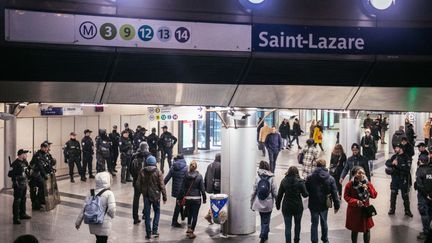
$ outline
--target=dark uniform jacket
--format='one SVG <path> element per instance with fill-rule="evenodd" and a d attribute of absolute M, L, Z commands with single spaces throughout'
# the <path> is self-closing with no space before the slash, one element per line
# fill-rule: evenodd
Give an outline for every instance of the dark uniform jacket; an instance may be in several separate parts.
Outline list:
<path fill-rule="evenodd" d="M 120 152 L 122 153 L 123 157 L 124 155 L 131 156 L 133 155 L 133 146 L 132 141 L 128 138 L 126 139 L 122 137 L 120 139 L 120 144 L 119 142 L 120 148 Z"/>
<path fill-rule="evenodd" d="M 104 136 L 100 136 L 96 137 L 96 151 L 105 158 L 110 158 L 111 154 L 110 152 L 111 150 L 111 143 L 108 136 L 106 135 Z"/>
<path fill-rule="evenodd" d="M 30 166 L 31 170 L 30 175 L 33 178 L 42 178 L 47 179 L 49 174 L 54 172 L 54 170 L 53 166 L 55 166 L 56 162 L 49 153 L 46 153 L 41 150 L 38 150 L 33 156 L 31 161 L 30 162 Z"/>
<path fill-rule="evenodd" d="M 139 132 L 135 133 L 133 141 L 133 149 L 134 151 L 138 150 L 139 147 L 141 143 L 142 142 L 146 141 L 146 137 L 144 132 Z"/>
<path fill-rule="evenodd" d="M 423 164 L 418 167 L 418 168 L 416 172 L 416 181 L 414 185 L 414 188 L 422 195 L 426 197 L 432 195 L 432 166 L 428 164 Z"/>
<path fill-rule="evenodd" d="M 157 134 L 153 133 L 151 133 L 147 138 L 147 144 L 148 142 L 150 152 L 154 153 L 153 152 L 158 150 L 158 144 L 159 138 Z"/>
<path fill-rule="evenodd" d="M 82 150 L 83 154 L 88 154 L 93 155 L 94 153 L 94 143 L 91 137 L 89 136 L 84 136 L 81 141 L 82 145 Z"/>
<path fill-rule="evenodd" d="M 160 149 L 164 150 L 173 148 L 173 147 L 177 142 L 177 138 L 170 133 L 171 132 L 166 131 L 161 134 L 159 141 L 159 149 Z"/>
<path fill-rule="evenodd" d="M 119 146 L 120 139 L 121 135 L 115 130 L 114 130 L 109 134 L 109 138 L 111 142 L 113 148 L 118 148 Z"/>
<path fill-rule="evenodd" d="M 387 167 L 391 167 L 394 169 L 392 175 L 392 180 L 395 179 L 403 178 L 405 179 L 409 178 L 410 172 L 409 158 L 407 154 L 403 153 L 404 154 L 396 154 L 394 155 L 388 160 L 385 163 Z M 397 165 L 393 165 L 392 163 L 396 158 L 397 162 Z"/>
<path fill-rule="evenodd" d="M 71 139 L 67 142 L 66 143 L 64 149 L 64 156 L 66 163 L 73 159 L 74 160 L 81 160 L 81 148 L 80 143 L 76 140 Z"/>
<path fill-rule="evenodd" d="M 23 160 L 16 159 L 11 165 L 11 169 L 8 174 L 8 176 L 12 179 L 13 187 L 14 188 L 25 188 L 28 182 L 27 177 L 28 179 L 29 173 L 29 163 L 25 160 L 21 161 Z"/>
<path fill-rule="evenodd" d="M 351 179 L 353 175 L 352 174 L 352 169 L 356 166 L 361 166 L 365 171 L 366 176 L 370 182 L 370 179 L 371 181 L 369 166 L 367 159 L 363 156 L 359 155 L 355 156 L 354 155 L 350 157 L 349 157 L 346 162 L 343 170 L 341 176 L 341 178 L 345 178 L 347 174 L 348 176 L 349 174 L 349 179 Z"/>

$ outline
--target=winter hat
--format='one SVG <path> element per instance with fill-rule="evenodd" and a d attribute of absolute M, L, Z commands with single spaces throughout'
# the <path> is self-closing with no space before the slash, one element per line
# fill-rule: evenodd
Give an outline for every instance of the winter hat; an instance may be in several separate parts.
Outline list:
<path fill-rule="evenodd" d="M 351 149 L 357 148 L 355 149 L 360 149 L 360 145 L 356 143 L 353 143 L 351 147 Z"/>
<path fill-rule="evenodd" d="M 149 147 L 147 143 L 148 142 L 141 142 L 139 146 L 139 151 L 142 152 L 149 152 Z"/>
<path fill-rule="evenodd" d="M 149 156 L 146 160 L 146 164 L 149 165 L 156 165 L 156 161 L 157 162 L 155 157 L 153 156 Z"/>

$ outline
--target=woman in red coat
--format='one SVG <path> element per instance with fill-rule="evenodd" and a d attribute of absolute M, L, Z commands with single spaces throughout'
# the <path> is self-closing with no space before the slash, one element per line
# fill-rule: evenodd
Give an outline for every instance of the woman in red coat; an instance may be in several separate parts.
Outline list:
<path fill-rule="evenodd" d="M 354 177 L 345 187 L 344 194 L 344 198 L 348 204 L 346 220 L 346 228 L 352 231 L 351 236 L 352 242 L 356 243 L 357 241 L 359 231 L 364 233 L 363 237 L 365 243 L 370 243 L 370 229 L 375 225 L 371 217 L 367 218 L 362 213 L 362 207 L 369 206 L 369 198 L 377 198 L 377 193 L 372 184 L 368 181 L 363 168 L 359 166 L 357 166 L 352 169 Z"/>

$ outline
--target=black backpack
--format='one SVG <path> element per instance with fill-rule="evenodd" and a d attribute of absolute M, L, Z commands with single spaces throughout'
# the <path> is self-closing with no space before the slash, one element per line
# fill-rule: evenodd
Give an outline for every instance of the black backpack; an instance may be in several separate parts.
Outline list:
<path fill-rule="evenodd" d="M 267 176 L 260 176 L 260 181 L 258 182 L 257 189 L 257 196 L 259 200 L 263 200 L 267 199 L 270 194 L 271 190 L 271 185 L 269 179 L 271 177 Z"/>

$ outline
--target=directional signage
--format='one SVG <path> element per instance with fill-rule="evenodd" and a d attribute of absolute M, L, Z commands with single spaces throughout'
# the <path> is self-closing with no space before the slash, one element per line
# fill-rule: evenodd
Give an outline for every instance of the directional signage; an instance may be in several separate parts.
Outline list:
<path fill-rule="evenodd" d="M 185 121 L 200 120 L 204 120 L 206 111 L 204 107 L 196 107 L 192 106 L 186 107 L 148 107 L 148 119 L 151 121 Z"/>
<path fill-rule="evenodd" d="M 251 52 L 251 25 L 206 23 L 202 22 L 167 21 L 163 20 L 140 19 L 85 15 L 41 12 L 5 9 L 5 37 L 6 41 L 80 45 L 110 46 L 125 47 L 150 48 L 186 49 L 195 50 L 234 51 Z"/>

